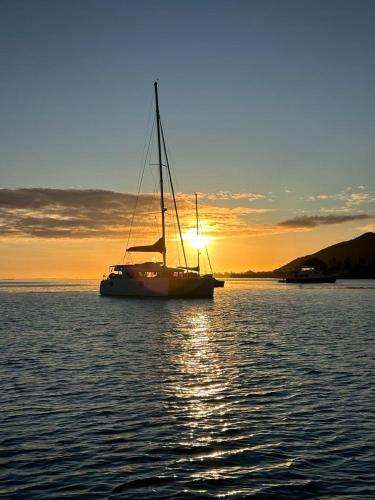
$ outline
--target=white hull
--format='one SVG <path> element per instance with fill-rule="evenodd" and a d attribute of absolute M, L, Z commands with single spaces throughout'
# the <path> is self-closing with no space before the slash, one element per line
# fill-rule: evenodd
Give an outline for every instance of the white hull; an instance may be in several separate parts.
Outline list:
<path fill-rule="evenodd" d="M 214 288 L 223 284 L 211 276 L 207 276 L 201 277 L 200 276 L 187 278 L 159 277 L 150 278 L 144 277 L 131 278 L 127 277 L 109 278 L 102 280 L 100 287 L 100 292 L 102 295 L 115 296 L 143 297 L 180 297 L 203 298 L 209 298 L 213 297 Z"/>

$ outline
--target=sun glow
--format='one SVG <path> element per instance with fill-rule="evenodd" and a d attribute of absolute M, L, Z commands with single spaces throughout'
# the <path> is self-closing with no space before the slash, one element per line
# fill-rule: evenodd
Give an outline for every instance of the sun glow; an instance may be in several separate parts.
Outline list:
<path fill-rule="evenodd" d="M 189 243 L 191 247 L 195 249 L 200 249 L 198 250 L 205 248 L 208 244 L 210 240 L 211 239 L 207 236 L 201 234 L 197 235 L 196 232 L 196 228 L 192 228 L 186 232 L 183 236 L 183 239 Z"/>

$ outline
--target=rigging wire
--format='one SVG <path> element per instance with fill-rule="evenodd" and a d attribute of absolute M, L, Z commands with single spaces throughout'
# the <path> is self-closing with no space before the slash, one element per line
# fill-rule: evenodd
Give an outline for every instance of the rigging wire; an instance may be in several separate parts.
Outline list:
<path fill-rule="evenodd" d="M 146 154 L 144 160 L 140 175 L 139 174 L 137 193 L 134 207 L 132 215 L 131 222 L 129 229 L 127 241 L 122 261 L 124 263 L 127 252 L 132 231 L 135 217 L 136 210 L 137 210 L 141 187 L 145 171 L 147 160 L 149 156 L 150 146 L 151 145 L 155 129 L 155 124 L 156 120 L 154 118 L 153 122 L 151 132 L 147 146 Z"/>
<path fill-rule="evenodd" d="M 149 163 L 148 164 L 150 174 L 153 181 L 152 197 L 148 206 L 147 213 L 150 214 L 160 214 L 160 208 L 158 211 L 157 207 L 159 203 L 159 194 L 157 186 L 159 185 L 159 176 L 155 175 L 155 171 L 153 167 L 160 165 L 158 164 L 151 163 L 152 159 L 154 156 L 155 144 L 156 140 L 152 140 L 151 147 L 148 159 Z M 152 236 L 159 237 L 159 229 L 160 223 L 156 215 L 150 219 L 151 232 L 149 233 L 151 237 Z M 156 118 L 155 120 L 155 128 L 156 126 Z"/>
<path fill-rule="evenodd" d="M 156 214 L 160 215 L 159 214 L 159 210 L 157 210 L 158 202 L 158 194 L 157 190 L 158 180 L 153 176 L 154 181 L 153 192 L 147 211 L 147 214 L 152 214 L 155 216 L 154 217 L 150 219 L 150 230 L 151 228 L 150 234 L 151 236 L 160 237 L 159 230 L 160 230 L 159 226 L 159 222 Z"/>
<path fill-rule="evenodd" d="M 141 158 L 145 158 L 146 162 L 147 154 L 146 152 L 146 158 L 145 156 L 146 146 L 148 151 L 150 141 L 146 141 L 150 136 L 149 137 L 148 131 L 150 127 L 151 118 L 152 116 L 152 129 L 155 125 L 155 119 L 153 111 L 154 97 L 154 93 L 152 93 L 151 96 L 148 114 L 147 125 L 146 132 L 143 149 Z M 150 133 L 151 137 L 153 132 Z"/>
<path fill-rule="evenodd" d="M 173 202 L 171 193 L 172 191 L 172 187 L 171 185 L 169 176 L 168 175 L 167 180 L 169 191 L 168 201 L 169 203 L 170 213 L 173 214 L 174 212 Z M 171 216 L 173 217 L 169 220 L 169 227 L 172 227 L 173 236 L 178 234 L 178 229 L 176 221 L 176 217 Z M 177 237 L 175 240 L 176 242 L 176 249 L 178 265 L 180 266 L 181 264 L 180 251 Z"/>
<path fill-rule="evenodd" d="M 123 256 L 122 261 L 124 263 L 128 248 L 133 226 L 136 211 L 139 199 L 139 196 L 143 178 L 147 161 L 149 154 L 150 146 L 154 132 L 155 126 L 155 117 L 153 120 L 151 131 L 148 142 L 147 139 L 148 135 L 147 131 L 149 130 L 150 122 L 152 114 L 152 109 L 154 100 L 154 96 L 152 93 L 151 97 L 149 107 L 147 123 L 145 139 L 143 147 L 142 154 L 141 158 L 144 158 L 143 162 L 143 166 L 140 173 L 138 178 L 137 189 L 137 193 L 135 202 L 128 234 L 127 242 Z M 132 262 L 132 257 L 130 254 L 130 259 Z M 147 145 L 147 151 L 145 150 Z"/>
<path fill-rule="evenodd" d="M 169 163 L 169 165 L 171 172 L 171 176 L 173 181 L 173 185 L 176 186 L 177 190 L 177 194 L 178 192 L 178 180 L 175 169 L 173 164 L 173 160 L 172 159 Z M 165 141 L 164 141 L 166 153 L 168 156 L 168 158 L 172 158 L 171 150 L 168 144 L 167 138 L 165 136 Z"/>
<path fill-rule="evenodd" d="M 172 178 L 169 163 L 167 151 L 164 134 L 163 127 L 160 120 L 160 127 L 163 146 L 168 175 L 169 181 L 171 187 L 171 191 L 177 222 L 178 228 L 181 244 L 184 260 L 186 268 L 188 267 L 184 243 L 183 241 L 181 228 L 176 201 Z"/>
<path fill-rule="evenodd" d="M 213 270 L 212 267 L 211 262 L 208 251 L 208 247 L 209 246 L 205 245 L 205 248 L 207 259 L 209 266 L 211 274 L 213 274 Z M 203 232 L 203 230 L 201 222 L 199 222 L 199 224 L 202 234 Z"/>

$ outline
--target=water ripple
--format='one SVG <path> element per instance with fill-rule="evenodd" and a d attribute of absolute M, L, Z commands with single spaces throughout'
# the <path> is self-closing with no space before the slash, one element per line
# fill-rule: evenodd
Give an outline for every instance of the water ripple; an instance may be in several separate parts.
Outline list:
<path fill-rule="evenodd" d="M 99 498 L 329 498 L 374 498 L 373 370 L 374 349 L 373 296 L 374 282 L 338 282 L 336 286 L 291 287 L 268 281 L 229 281 L 213 301 L 180 301 L 104 300 L 97 294 L 95 282 L 0 282 L 1 335 L 0 396 L 1 497 L 23 499 L 76 497 Z"/>

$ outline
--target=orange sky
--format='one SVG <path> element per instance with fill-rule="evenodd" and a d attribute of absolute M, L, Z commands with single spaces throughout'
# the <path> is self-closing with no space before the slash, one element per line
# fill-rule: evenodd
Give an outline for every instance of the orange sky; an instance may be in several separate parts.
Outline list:
<path fill-rule="evenodd" d="M 0 278 L 100 278 L 110 265 L 122 262 L 125 248 L 133 245 L 154 243 L 161 235 L 158 193 L 145 193 L 138 198 L 136 216 L 132 218 L 136 198 L 134 194 L 110 191 L 81 189 L 22 188 L 18 189 L 0 189 Z M 255 271 L 272 270 L 299 256 L 309 254 L 332 244 L 353 238 L 366 231 L 374 230 L 372 209 L 375 198 L 369 189 L 360 186 L 356 189 L 347 188 L 336 193 L 312 195 L 289 194 L 289 198 L 268 193 L 226 192 L 199 193 L 199 207 L 201 230 L 209 239 L 208 248 L 213 270 L 217 272 L 251 270 Z M 168 195 L 165 202 L 168 209 L 166 214 L 168 265 L 183 265 L 182 256 L 176 242 L 176 223 Z M 194 194 L 180 193 L 177 198 L 183 232 L 196 230 Z M 161 260 L 160 254 L 143 254 L 131 254 L 132 261 Z M 196 250 L 186 241 L 189 266 L 196 266 Z M 201 272 L 210 272 L 204 248 L 201 252 Z M 128 242 L 126 237 L 132 224 L 132 233 Z"/>
<path fill-rule="evenodd" d="M 0 279 L 41 278 L 100 278 L 107 270 L 109 265 L 121 261 L 125 244 L 121 240 L 100 239 L 96 240 L 90 239 L 49 239 L 27 238 L 9 238 L 1 240 L 0 253 Z M 248 238 L 243 237 L 234 239 L 226 238 L 211 241 L 209 245 L 209 251 L 214 271 L 220 272 L 227 271 L 244 271 L 250 269 L 257 271 L 273 269 L 296 257 L 313 252 L 344 239 L 349 239 L 357 236 L 362 232 L 355 227 L 339 228 L 326 227 L 308 231 Z M 139 254 L 139 258 L 146 257 L 145 261 L 151 259 L 150 255 L 144 254 Z M 208 270 L 203 254 L 202 259 L 204 267 Z"/>

